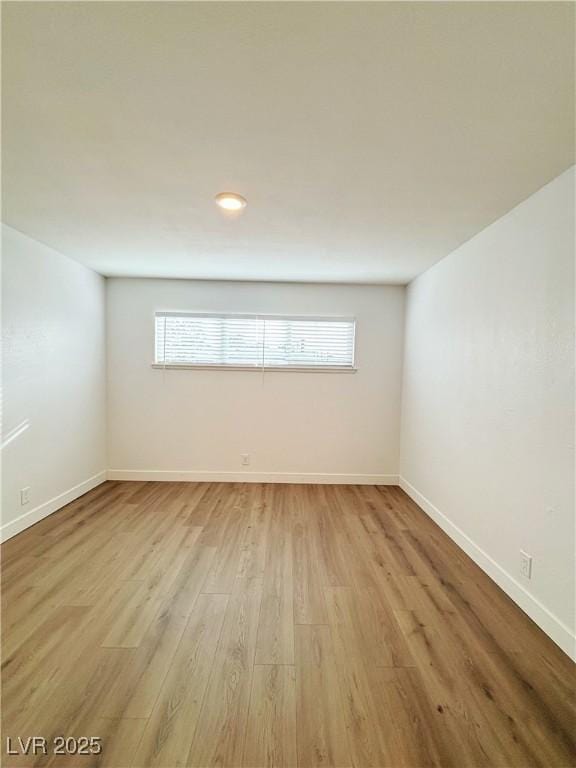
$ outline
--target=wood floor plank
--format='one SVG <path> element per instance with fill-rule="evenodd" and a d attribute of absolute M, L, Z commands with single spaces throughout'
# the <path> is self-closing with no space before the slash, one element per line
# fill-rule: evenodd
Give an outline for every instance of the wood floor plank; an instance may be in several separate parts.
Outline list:
<path fill-rule="evenodd" d="M 229 598 L 225 595 L 200 595 L 190 618 L 147 723 L 134 763 L 135 766 L 169 766 L 178 767 L 187 765 L 188 754 L 193 740 L 224 617 Z"/>
<path fill-rule="evenodd" d="M 338 675 L 351 759 L 354 766 L 362 766 L 366 768 L 377 768 L 391 764 L 397 759 L 390 738 L 390 720 L 392 713 L 380 704 L 380 698 L 374 696 L 373 685 L 375 670 L 356 657 L 351 657 L 338 665 Z"/>
<path fill-rule="evenodd" d="M 456 638 L 447 639 L 441 631 L 419 620 L 417 614 L 410 612 L 397 612 L 396 615 L 409 643 L 427 690 L 439 713 L 443 715 L 442 723 L 450 735 L 451 752 L 459 762 L 467 761 L 474 765 L 492 764 L 499 767 L 530 765 L 523 745 L 518 742 L 514 749 L 514 734 L 510 729 L 503 733 L 494 728 L 487 707 L 479 706 L 477 698 L 472 695 L 466 679 L 461 677 L 462 661 L 461 651 Z"/>
<path fill-rule="evenodd" d="M 33 634 L 16 650 L 2 655 L 2 694 L 4 702 L 10 700 L 10 708 L 14 719 L 25 710 L 36 704 L 42 695 L 48 698 L 50 686 L 66 672 L 71 652 L 69 638 L 86 618 L 90 608 L 82 607 L 66 606 L 55 608 Z"/>
<path fill-rule="evenodd" d="M 216 548 L 205 546 L 198 541 L 187 553 L 181 566 L 178 570 L 176 577 L 171 583 L 165 594 L 166 603 L 171 605 L 171 609 L 184 615 L 189 615 L 194 606 L 212 562 L 216 553 Z"/>
<path fill-rule="evenodd" d="M 263 578 L 269 542 L 269 531 L 270 521 L 273 510 L 276 485 L 250 484 L 246 503 L 248 513 L 238 570 L 236 575 L 241 578 Z"/>
<path fill-rule="evenodd" d="M 314 526 L 313 507 L 314 496 L 312 491 L 307 488 L 301 491 L 295 486 L 290 495 L 290 507 L 293 518 L 292 534 L 294 600 L 294 618 L 296 624 L 323 624 L 327 621 L 321 569 L 318 556 L 318 533 Z"/>
<path fill-rule="evenodd" d="M 112 647 L 134 648 L 139 646 L 160 607 L 162 598 L 152 586 L 144 582 L 136 582 L 137 587 L 121 607 L 112 621 L 109 631 L 102 643 L 102 647 Z"/>
<path fill-rule="evenodd" d="M 398 667 L 415 666 L 414 659 L 392 611 L 388 610 L 378 595 L 370 590 L 357 590 L 339 587 L 327 587 L 325 591 L 328 605 L 328 614 L 338 662 L 342 664 L 351 657 L 360 659 L 372 666 Z"/>
<path fill-rule="evenodd" d="M 254 671 L 243 763 L 246 768 L 294 768 L 297 764 L 296 723 L 296 676 L 294 667 L 285 665 L 256 665 Z"/>
<path fill-rule="evenodd" d="M 315 506 L 315 514 L 312 518 L 315 523 L 315 540 L 317 544 L 316 555 L 321 574 L 322 584 L 331 586 L 352 586 L 353 580 L 352 574 L 353 566 L 349 556 L 349 542 L 343 522 L 344 513 L 340 505 L 340 495 L 337 488 L 329 486 L 320 486 L 317 491 L 318 502 Z"/>
<path fill-rule="evenodd" d="M 198 505 L 198 515 L 202 522 L 195 523 L 204 526 L 200 542 L 206 546 L 218 547 L 222 544 L 225 530 L 230 514 L 229 504 L 238 503 L 240 494 L 246 494 L 246 489 L 238 484 L 228 483 L 213 483 Z"/>
<path fill-rule="evenodd" d="M 237 579 L 230 597 L 219 643 L 195 736 L 187 760 L 187 765 L 208 768 L 212 766 L 239 766 L 242 762 L 252 679 L 258 621 L 262 591 L 262 579 Z"/>
<path fill-rule="evenodd" d="M 267 548 L 264 568 L 263 591 L 257 638 L 256 664 L 294 664 L 294 611 L 293 544 L 289 529 L 286 525 L 286 514 L 281 499 L 276 498 L 276 503 L 268 526 L 266 540 Z M 276 497 L 281 496 L 277 491 Z"/>
<path fill-rule="evenodd" d="M 188 618 L 186 614 L 168 607 L 159 612 L 142 638 L 138 647 L 125 649 L 124 663 L 106 692 L 101 698 L 97 710 L 98 716 L 117 719 L 121 717 L 138 718 L 146 718 L 150 716 L 172 660 L 181 640 Z"/>
<path fill-rule="evenodd" d="M 247 491 L 242 492 L 244 493 L 229 497 L 228 503 L 222 510 L 222 514 L 226 518 L 222 523 L 222 533 L 211 566 L 202 585 L 202 592 L 216 594 L 230 594 L 239 570 L 243 552 L 243 544 L 248 526 Z"/>
<path fill-rule="evenodd" d="M 91 729 L 98 719 L 95 713 L 102 698 L 124 664 L 126 649 L 105 649 L 97 648 L 81 654 L 70 667 L 62 678 L 58 677 L 45 694 L 40 705 L 22 710 L 18 715 L 12 711 L 3 716 L 4 733 L 8 735 L 38 735 L 44 737 L 51 745 L 55 736 L 99 735 L 93 732 L 84 731 L 85 727 Z M 52 751 L 47 753 L 39 755 L 23 754 L 13 761 L 15 766 L 47 766 L 57 758 Z"/>
<path fill-rule="evenodd" d="M 414 668 L 380 668 L 375 670 L 370 682 L 371 694 L 376 701 L 379 714 L 377 726 L 386 745 L 388 758 L 386 764 L 396 765 L 400 768 L 412 768 L 416 766 L 440 768 L 459 768 L 462 764 L 451 748 L 448 733 L 443 724 L 443 714 L 432 703 L 428 696 L 424 682 L 418 670 Z"/>
<path fill-rule="evenodd" d="M 133 765 L 138 767 L 138 763 L 133 762 L 135 753 L 143 735 L 147 723 L 145 719 L 126 718 L 122 719 L 98 719 L 93 726 L 94 732 L 101 736 L 103 745 L 102 756 L 97 762 L 98 768 L 117 768 L 121 766 L 128 768 Z M 70 760 L 64 763 L 65 768 L 69 768 Z"/>
<path fill-rule="evenodd" d="M 348 768 L 352 763 L 346 732 L 346 725 L 339 681 L 330 628 L 324 625 L 297 625 L 296 633 L 297 720 L 298 724 L 298 765 L 302 768 L 315 768 L 319 766 L 329 766 L 335 768 Z"/>

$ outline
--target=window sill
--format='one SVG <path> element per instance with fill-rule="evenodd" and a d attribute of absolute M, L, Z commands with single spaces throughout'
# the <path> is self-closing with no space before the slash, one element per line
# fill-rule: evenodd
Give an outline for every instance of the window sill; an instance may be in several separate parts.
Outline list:
<path fill-rule="evenodd" d="M 199 365 L 177 364 L 159 364 L 155 363 L 150 366 L 155 369 L 174 370 L 193 370 L 216 371 L 232 371 L 267 372 L 312 373 L 328 373 L 353 374 L 359 370 L 355 367 L 349 367 L 327 366 L 323 367 L 309 366 L 282 366 L 270 367 L 235 365 Z"/>

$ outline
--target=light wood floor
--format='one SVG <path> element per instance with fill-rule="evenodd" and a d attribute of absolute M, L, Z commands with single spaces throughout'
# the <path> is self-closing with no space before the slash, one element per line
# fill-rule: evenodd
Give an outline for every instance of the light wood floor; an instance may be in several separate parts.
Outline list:
<path fill-rule="evenodd" d="M 576 766 L 574 666 L 517 607 L 455 546 L 399 488 L 381 487 L 108 482 L 3 545 L 3 737 L 101 736 L 104 747 L 101 757 L 4 756 L 3 765 L 130 766 L 252 766 L 339 766 L 374 767 Z"/>

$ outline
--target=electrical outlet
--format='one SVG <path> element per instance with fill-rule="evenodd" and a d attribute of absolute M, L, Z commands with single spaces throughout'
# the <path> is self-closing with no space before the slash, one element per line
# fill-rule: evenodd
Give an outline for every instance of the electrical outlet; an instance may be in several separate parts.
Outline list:
<path fill-rule="evenodd" d="M 521 561 L 521 572 L 524 577 L 531 580 L 532 568 L 532 556 L 525 552 L 520 549 Z"/>
<path fill-rule="evenodd" d="M 29 503 L 30 499 L 30 487 L 26 487 L 20 490 L 20 502 L 21 506 L 23 506 Z"/>
<path fill-rule="evenodd" d="M 250 455 L 246 453 L 240 455 L 241 459 L 241 465 L 246 466 L 250 465 Z"/>

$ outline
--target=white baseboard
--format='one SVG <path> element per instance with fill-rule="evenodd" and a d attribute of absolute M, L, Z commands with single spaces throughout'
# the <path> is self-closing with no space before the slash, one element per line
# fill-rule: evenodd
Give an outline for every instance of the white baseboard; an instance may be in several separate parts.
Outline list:
<path fill-rule="evenodd" d="M 0 541 L 4 541 L 23 531 L 59 509 L 102 483 L 106 481 L 106 470 L 99 473 L 57 496 L 21 515 L 14 520 L 3 524 L 0 528 Z"/>
<path fill-rule="evenodd" d="M 398 475 L 374 474 L 333 474 L 311 473 L 288 473 L 212 471 L 191 470 L 185 471 L 135 470 L 110 469 L 107 474 L 108 480 L 141 481 L 159 481 L 218 482 L 273 483 L 313 484 L 398 485 Z"/>
<path fill-rule="evenodd" d="M 473 541 L 422 494 L 404 478 L 400 477 L 399 482 L 400 486 L 442 529 L 489 577 L 494 580 L 518 606 L 570 657 L 576 661 L 576 637 L 567 625 L 550 612 L 539 600 L 528 592 L 520 583 Z"/>

